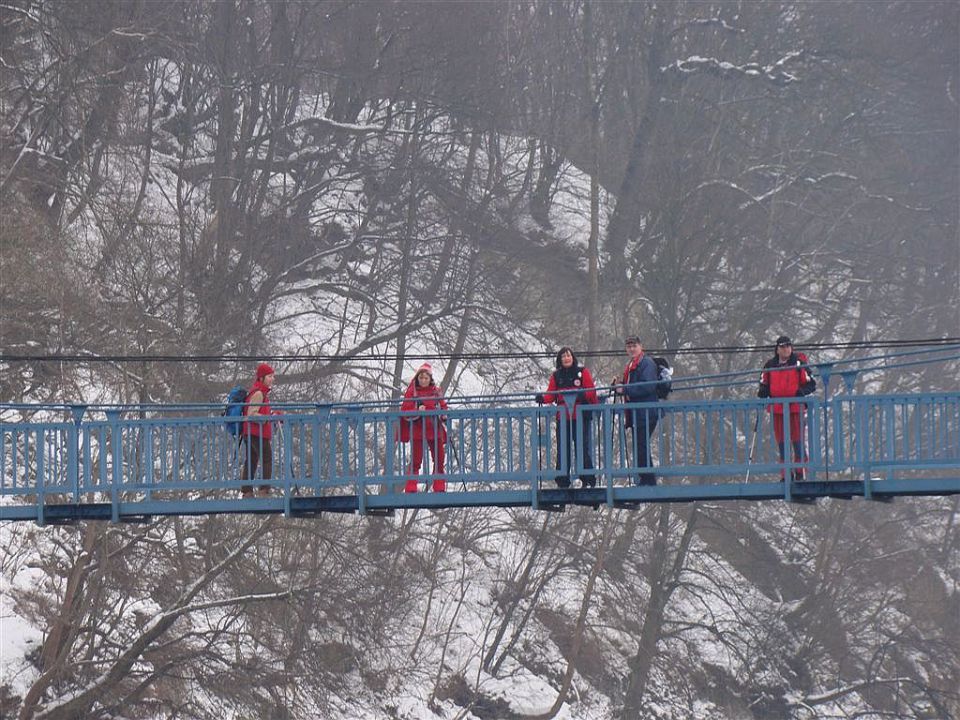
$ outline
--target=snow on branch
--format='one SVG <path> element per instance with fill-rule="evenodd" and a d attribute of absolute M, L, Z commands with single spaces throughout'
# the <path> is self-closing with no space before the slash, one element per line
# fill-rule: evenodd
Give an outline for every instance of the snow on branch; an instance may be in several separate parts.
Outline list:
<path fill-rule="evenodd" d="M 661 72 L 675 71 L 685 75 L 701 72 L 706 72 L 721 76 L 740 76 L 752 79 L 761 79 L 781 86 L 785 86 L 799 81 L 796 75 L 788 72 L 784 69 L 787 63 L 801 55 L 803 51 L 791 51 L 772 64 L 764 65 L 757 63 L 747 63 L 739 65 L 713 58 L 706 58 L 694 55 L 684 59 L 679 59 L 668 65 L 661 67 Z"/>
<path fill-rule="evenodd" d="M 403 134 L 407 134 L 408 131 L 401 129 L 390 129 L 377 125 L 365 125 L 339 122 L 322 116 L 302 119 L 285 127 L 286 130 L 293 130 L 305 126 L 311 129 L 323 129 L 344 131 L 355 134 L 380 134 L 384 133 Z"/>
<path fill-rule="evenodd" d="M 220 606 L 222 601 L 194 602 L 195 598 L 208 586 L 231 564 L 244 554 L 250 547 L 273 527 L 275 518 L 270 518 L 250 532 L 224 559 L 202 574 L 182 591 L 179 598 L 167 609 L 153 617 L 145 626 L 139 635 L 131 640 L 126 647 L 103 673 L 83 687 L 50 702 L 35 715 L 36 720 L 67 720 L 84 716 L 96 700 L 108 693 L 121 682 L 146 649 L 174 624 L 181 617 L 195 610 Z M 251 602 L 257 599 L 270 599 L 272 593 L 259 598 L 248 596 L 231 598 L 231 602 Z"/>
<path fill-rule="evenodd" d="M 718 26 L 722 29 L 737 33 L 742 33 L 746 30 L 731 25 L 723 19 L 719 17 L 712 17 L 708 18 L 695 18 L 685 22 L 672 31 L 671 35 L 674 36 L 686 29 L 692 26 Z"/>
<path fill-rule="evenodd" d="M 36 15 L 32 13 L 28 9 L 5 3 L 1 3 L 0 6 L 0 10 L 12 12 L 24 16 L 36 24 L 40 25 L 41 21 L 40 18 Z"/>
<path fill-rule="evenodd" d="M 788 694 L 784 698 L 792 707 L 807 706 L 814 706 L 834 702 L 849 694 L 856 693 L 865 688 L 877 685 L 902 684 L 917 684 L 915 679 L 907 677 L 896 677 L 892 678 L 869 680 L 838 688 L 822 694 L 799 697 Z"/>

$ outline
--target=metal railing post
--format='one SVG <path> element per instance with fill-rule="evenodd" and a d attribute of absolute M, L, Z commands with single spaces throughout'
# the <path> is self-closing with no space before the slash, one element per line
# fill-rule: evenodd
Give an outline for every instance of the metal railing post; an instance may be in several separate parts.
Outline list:
<path fill-rule="evenodd" d="M 111 521 L 115 523 L 120 520 L 119 505 L 119 487 L 122 481 L 122 440 L 119 425 L 120 411 L 115 409 L 109 409 L 105 411 L 110 427 L 112 468 L 111 479 Z"/>
<path fill-rule="evenodd" d="M 46 483 L 45 474 L 45 431 L 43 427 L 39 426 L 36 431 L 37 436 L 35 452 L 36 458 L 37 498 L 37 525 L 41 526 L 45 525 L 45 487 Z M 24 470 L 29 471 L 29 466 L 27 463 Z"/>
<path fill-rule="evenodd" d="M 292 456 L 293 452 L 292 433 L 292 426 L 283 424 L 281 420 L 281 424 L 277 426 L 281 436 L 281 443 L 283 455 L 281 459 L 281 467 L 284 496 L 284 516 L 288 518 L 291 517 L 291 504 L 293 480 L 293 469 Z"/>
<path fill-rule="evenodd" d="M 794 475 L 792 464 L 793 454 L 791 424 L 790 414 L 791 410 L 791 403 L 789 398 L 785 401 L 781 401 L 782 415 L 782 422 L 783 432 L 781 465 L 784 476 L 784 497 L 787 502 L 792 502 L 793 479 Z"/>
<path fill-rule="evenodd" d="M 808 421 L 806 431 L 808 446 L 806 456 L 811 460 L 807 462 L 806 473 L 806 479 L 809 481 L 814 481 L 816 477 L 816 472 L 814 469 L 818 463 L 814 461 L 814 457 L 819 460 L 821 453 L 819 428 L 820 426 L 820 421 L 816 399 L 811 398 L 807 407 L 807 411 Z M 823 451 L 826 452 L 826 446 Z"/>
<path fill-rule="evenodd" d="M 86 409 L 86 405 L 71 405 L 71 416 L 73 421 L 68 430 L 68 467 L 67 471 L 72 490 L 74 504 L 80 504 L 80 491 L 81 483 L 80 479 L 81 467 L 80 461 L 81 425 Z"/>
<path fill-rule="evenodd" d="M 614 501 L 614 492 L 613 488 L 614 482 L 613 434 L 613 430 L 615 423 L 614 410 L 615 412 L 615 405 L 607 406 L 605 403 L 602 409 L 602 416 L 603 424 L 602 428 L 603 446 L 603 454 L 606 470 L 604 474 L 606 482 L 605 494 L 607 507 L 613 507 Z"/>
<path fill-rule="evenodd" d="M 532 452 L 531 463 L 531 467 L 537 467 L 536 472 L 531 473 L 531 505 L 533 509 L 539 509 L 539 492 L 542 480 L 543 472 L 542 452 L 544 440 L 544 434 L 543 430 L 544 422 L 544 414 L 542 405 L 538 405 L 534 410 L 537 428 L 537 433 L 531 433 L 532 441 L 531 448 Z"/>

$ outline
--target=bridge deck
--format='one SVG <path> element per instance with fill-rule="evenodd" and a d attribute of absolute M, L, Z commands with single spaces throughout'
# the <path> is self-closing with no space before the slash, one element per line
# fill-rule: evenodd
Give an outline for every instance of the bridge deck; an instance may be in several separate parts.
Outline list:
<path fill-rule="evenodd" d="M 223 513 L 284 513 L 289 516 L 308 516 L 323 512 L 387 513 L 395 509 L 496 506 L 556 510 L 568 505 L 630 507 L 643 503 L 733 499 L 811 502 L 820 497 L 886 499 L 898 496 L 960 494 L 960 392 L 877 396 L 839 395 L 826 402 L 809 397 L 792 400 L 805 406 L 804 457 L 781 462 L 772 434 L 768 401 L 673 402 L 627 405 L 610 403 L 577 410 L 571 442 L 553 407 L 475 407 L 413 415 L 392 410 L 316 405 L 286 406 L 274 421 L 272 477 L 264 479 L 261 468 L 250 484 L 271 486 L 272 497 L 240 499 L 240 469 L 249 458 L 250 446 L 226 431 L 219 407 L 164 407 L 94 410 L 33 407 L 29 421 L 0 424 L 0 520 L 32 520 L 42 524 L 86 520 L 134 521 L 153 516 Z M 425 457 L 424 475 L 411 474 L 412 442 L 401 442 L 400 423 L 415 419 L 445 433 L 447 492 L 423 492 L 438 476 L 430 466 L 429 440 L 416 438 Z M 638 458 L 626 417 L 634 410 L 657 420 L 647 455 Z M 634 486 L 634 478 L 645 471 L 657 473 L 657 486 Z M 408 481 L 419 481 L 417 494 L 402 492 Z M 556 480 L 571 477 L 573 488 L 559 489 Z M 792 446 L 789 423 L 785 423 L 785 447 Z M 793 472 L 802 469 L 805 481 L 793 480 Z M 598 487 L 579 488 L 578 477 Z"/>

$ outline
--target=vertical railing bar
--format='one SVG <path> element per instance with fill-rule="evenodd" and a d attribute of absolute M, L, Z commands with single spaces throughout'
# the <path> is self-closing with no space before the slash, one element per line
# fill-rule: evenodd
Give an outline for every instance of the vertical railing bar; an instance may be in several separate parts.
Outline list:
<path fill-rule="evenodd" d="M 79 482 L 79 428 L 77 422 L 70 422 L 67 427 L 67 482 L 70 487 L 70 492 L 74 503 L 80 503 Z M 0 446 L 0 457 L 3 456 L 2 446 Z M 4 477 L 0 466 L 0 478 Z"/>
<path fill-rule="evenodd" d="M 614 405 L 604 405 L 603 410 L 603 448 L 606 471 L 604 475 L 606 501 L 607 507 L 613 507 L 614 497 L 613 498 L 614 475 L 613 442 L 613 428 L 615 420 L 613 415 Z"/>
<path fill-rule="evenodd" d="M 7 488 L 7 461 L 6 456 L 7 452 L 6 448 L 8 443 L 7 438 L 8 433 L 0 426 L 0 493 Z"/>
<path fill-rule="evenodd" d="M 507 465 L 507 472 L 515 472 L 515 468 L 516 466 L 513 460 L 513 414 L 508 412 L 504 418 L 506 425 L 507 457 L 506 455 Z"/>
<path fill-rule="evenodd" d="M 357 476 L 361 483 L 360 487 L 365 499 L 367 484 L 365 428 L 361 411 L 357 411 L 355 419 L 355 425 L 357 452 Z"/>
<path fill-rule="evenodd" d="M 806 428 L 806 457 L 810 458 L 806 465 L 806 480 L 815 481 L 818 468 L 826 465 L 820 462 L 822 455 L 820 444 L 820 414 L 816 403 L 812 402 L 805 406 L 807 419 Z M 801 431 L 801 436 L 805 435 L 803 425 Z M 806 458 L 802 455 L 801 462 Z"/>
<path fill-rule="evenodd" d="M 37 511 L 37 524 L 42 527 L 45 523 L 45 491 L 46 485 L 44 456 L 45 446 L 45 437 L 43 425 L 38 425 L 36 430 L 37 440 L 35 449 L 36 463 L 36 483 L 38 492 L 37 497 L 38 504 Z"/>
<path fill-rule="evenodd" d="M 896 418 L 898 405 L 895 400 L 891 400 L 883 405 L 884 410 L 887 452 L 881 454 L 882 459 L 889 462 L 887 478 L 892 480 L 894 476 L 894 465 L 897 456 L 896 431 Z"/>
<path fill-rule="evenodd" d="M 311 418 L 311 432 L 313 444 L 312 465 L 312 474 L 311 472 L 312 483 L 317 488 L 315 492 L 321 495 L 321 455 L 322 451 L 320 429 L 320 415 L 318 406 Z"/>
<path fill-rule="evenodd" d="M 145 427 L 144 439 L 145 441 L 144 453 L 145 481 L 148 487 L 147 492 L 147 498 L 151 498 L 151 491 L 150 486 L 154 485 L 153 447 L 154 429 L 152 422 Z"/>
<path fill-rule="evenodd" d="M 23 458 L 22 462 L 23 466 L 23 485 L 25 489 L 30 487 L 30 433 L 29 429 L 24 429 L 22 434 L 23 438 Z"/>
<path fill-rule="evenodd" d="M 110 426 L 112 466 L 110 495 L 111 499 L 111 519 L 114 523 L 119 522 L 119 486 L 122 480 L 122 443 L 118 423 L 119 415 L 118 411 L 112 410 L 106 412 Z"/>

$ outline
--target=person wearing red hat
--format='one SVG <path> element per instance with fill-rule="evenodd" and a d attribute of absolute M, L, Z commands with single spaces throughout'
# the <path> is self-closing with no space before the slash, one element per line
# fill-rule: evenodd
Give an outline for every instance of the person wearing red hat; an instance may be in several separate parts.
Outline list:
<path fill-rule="evenodd" d="M 761 398 L 777 398 L 800 397 L 811 394 L 816 388 L 816 382 L 810 371 L 807 358 L 803 352 L 795 352 L 791 340 L 788 336 L 782 335 L 776 339 L 774 356 L 764 364 L 757 396 Z M 794 461 L 798 463 L 804 463 L 808 461 L 804 448 L 803 436 L 805 431 L 804 414 L 807 406 L 800 403 L 790 403 L 789 408 L 789 428 Z M 777 444 L 780 461 L 783 462 L 785 454 L 784 421 L 784 407 L 780 403 L 766 407 L 768 413 L 772 412 L 774 436 Z M 792 473 L 792 479 L 801 481 L 805 479 L 804 468 L 798 467 Z M 786 475 L 781 471 L 782 478 Z"/>
<path fill-rule="evenodd" d="M 255 381 L 247 394 L 243 413 L 244 417 L 255 417 L 259 419 L 244 421 L 241 429 L 243 454 L 245 461 L 241 474 L 241 481 L 248 481 L 255 476 L 258 464 L 262 464 L 262 476 L 264 480 L 272 479 L 272 450 L 271 446 L 272 426 L 270 421 L 260 420 L 259 416 L 268 416 L 273 414 L 270 405 L 269 394 L 275 380 L 274 369 L 268 363 L 260 363 L 256 369 Z M 242 498 L 253 498 L 253 485 L 241 485 Z M 264 497 L 269 496 L 271 488 L 269 484 L 262 484 L 257 493 Z"/>
<path fill-rule="evenodd" d="M 425 447 L 429 449 L 434 468 L 433 491 L 443 493 L 446 489 L 446 480 L 442 477 L 445 471 L 445 445 L 447 438 L 443 417 L 433 414 L 404 421 L 407 427 L 403 433 L 405 438 L 408 434 L 412 443 L 411 452 L 411 463 L 408 469 L 408 475 L 418 475 L 422 465 Z M 434 382 L 432 368 L 429 363 L 423 363 L 406 390 L 400 412 L 418 412 L 444 410 L 448 408 L 441 389 Z M 418 491 L 417 479 L 411 478 L 406 483 L 405 492 L 414 493 Z"/>

